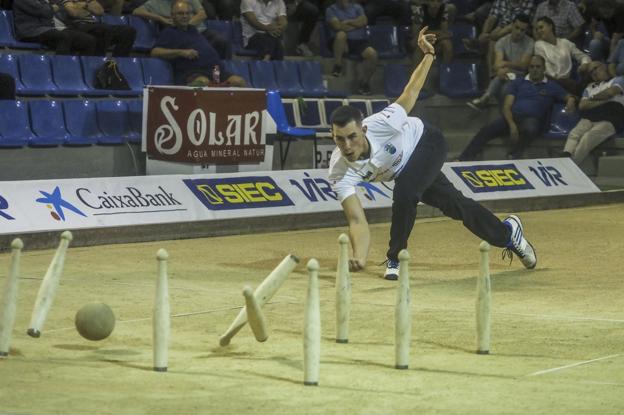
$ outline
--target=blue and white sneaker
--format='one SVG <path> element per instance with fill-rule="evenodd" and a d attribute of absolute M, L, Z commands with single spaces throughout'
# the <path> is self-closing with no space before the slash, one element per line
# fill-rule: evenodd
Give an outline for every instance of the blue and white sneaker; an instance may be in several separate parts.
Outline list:
<path fill-rule="evenodd" d="M 533 247 L 523 236 L 523 226 L 518 216 L 511 215 L 503 220 L 503 223 L 510 228 L 511 232 L 510 240 L 507 246 L 503 251 L 503 259 L 507 256 L 511 259 L 513 258 L 511 252 L 513 252 L 527 269 L 534 269 L 537 263 L 537 259 L 535 251 Z"/>
<path fill-rule="evenodd" d="M 386 266 L 386 270 L 384 276 L 385 280 L 398 280 L 399 276 L 399 261 L 395 261 L 388 258 L 385 262 Z"/>

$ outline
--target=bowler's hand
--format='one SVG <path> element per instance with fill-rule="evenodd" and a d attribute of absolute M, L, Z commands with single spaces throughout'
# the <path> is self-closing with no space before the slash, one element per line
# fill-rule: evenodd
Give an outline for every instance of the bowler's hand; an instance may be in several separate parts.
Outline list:
<path fill-rule="evenodd" d="M 433 45 L 436 41 L 436 34 L 426 34 L 427 30 L 428 30 L 428 26 L 424 26 L 420 31 L 418 35 L 418 40 L 417 42 L 419 47 L 423 53 L 430 53 L 435 54 L 435 50 Z"/>
<path fill-rule="evenodd" d="M 354 259 L 349 259 L 349 270 L 352 272 L 357 272 L 362 270 L 365 268 L 366 262 L 365 260 L 358 259 L 352 258 Z"/>

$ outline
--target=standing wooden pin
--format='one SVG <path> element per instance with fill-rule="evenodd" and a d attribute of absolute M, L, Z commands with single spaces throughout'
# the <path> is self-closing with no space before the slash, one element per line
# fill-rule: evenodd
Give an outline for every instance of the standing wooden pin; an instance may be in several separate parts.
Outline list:
<path fill-rule="evenodd" d="M 59 284 L 64 265 L 67 249 L 73 237 L 71 231 L 64 231 L 61 235 L 61 240 L 56 252 L 49 266 L 40 286 L 33 310 L 29 327 L 26 333 L 30 336 L 36 338 L 40 337 L 42 328 L 52 304 Z"/>
<path fill-rule="evenodd" d="M 157 252 L 158 268 L 158 274 L 156 286 L 156 292 L 153 313 L 153 371 L 164 372 L 168 371 L 168 351 L 170 331 L 170 310 L 168 290 L 167 265 L 167 261 L 169 256 L 166 250 L 161 249 Z"/>
<path fill-rule="evenodd" d="M 18 286 L 20 267 L 20 258 L 23 247 L 23 242 L 18 237 L 12 241 L 11 246 L 12 251 L 10 268 L 8 277 L 7 277 L 3 294 L 2 301 L 0 304 L 0 358 L 7 357 L 9 353 L 11 336 L 15 320 Z"/>
<path fill-rule="evenodd" d="M 317 259 L 310 259 L 307 266 L 309 277 L 304 319 L 304 385 L 313 386 L 318 386 L 319 382 L 321 329 L 319 287 L 318 275 L 319 265 Z"/>
<path fill-rule="evenodd" d="M 491 288 L 489 266 L 489 255 L 490 245 L 483 240 L 480 245 L 480 266 L 479 275 L 477 281 L 476 319 L 477 335 L 477 354 L 489 354 L 490 346 L 490 310 Z"/>
<path fill-rule="evenodd" d="M 408 369 L 411 335 L 410 295 L 409 268 L 409 254 L 407 250 L 403 249 L 399 253 L 398 257 L 400 262 L 399 273 L 399 278 L 397 290 L 395 313 L 395 369 Z"/>
<path fill-rule="evenodd" d="M 350 315 L 351 293 L 351 285 L 349 269 L 349 239 L 347 235 L 343 233 L 338 237 L 339 247 L 339 254 L 337 267 L 336 280 L 336 343 L 348 343 L 348 336 Z"/>

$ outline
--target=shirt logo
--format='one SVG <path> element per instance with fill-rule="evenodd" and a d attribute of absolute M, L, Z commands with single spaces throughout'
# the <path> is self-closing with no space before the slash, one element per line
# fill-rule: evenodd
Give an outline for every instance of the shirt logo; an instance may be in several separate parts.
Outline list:
<path fill-rule="evenodd" d="M 396 153 L 396 148 L 391 144 L 389 143 L 384 146 L 384 151 L 392 155 Z"/>

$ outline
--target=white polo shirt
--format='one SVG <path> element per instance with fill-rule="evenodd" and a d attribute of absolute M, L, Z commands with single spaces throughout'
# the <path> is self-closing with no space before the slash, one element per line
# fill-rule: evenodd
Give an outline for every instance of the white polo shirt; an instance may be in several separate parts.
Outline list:
<path fill-rule="evenodd" d="M 251 26 L 244 17 L 243 14 L 249 12 L 253 12 L 259 23 L 267 25 L 276 21 L 278 16 L 286 16 L 286 7 L 283 0 L 270 0 L 266 3 L 262 0 L 242 0 L 240 8 L 241 14 L 241 23 L 244 46 L 247 46 L 249 40 L 255 33 L 265 33 L 260 31 Z"/>
<path fill-rule="evenodd" d="M 404 167 L 415 149 L 424 131 L 424 126 L 421 120 L 415 117 L 409 117 L 401 105 L 394 103 L 387 107 L 382 111 L 364 119 L 362 125 L 367 127 L 365 135 L 370 147 L 371 158 L 350 162 L 343 157 L 338 147 L 334 149 L 330 160 L 328 177 L 333 189 L 337 194 L 341 202 L 351 195 L 355 193 L 355 187 L 362 181 L 371 182 L 390 181 L 397 177 Z"/>

